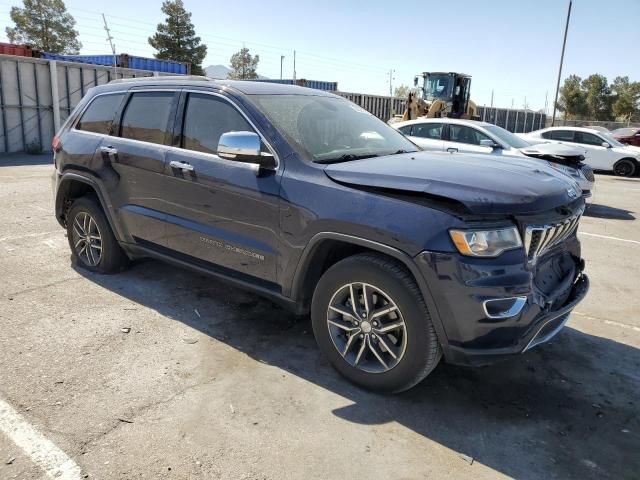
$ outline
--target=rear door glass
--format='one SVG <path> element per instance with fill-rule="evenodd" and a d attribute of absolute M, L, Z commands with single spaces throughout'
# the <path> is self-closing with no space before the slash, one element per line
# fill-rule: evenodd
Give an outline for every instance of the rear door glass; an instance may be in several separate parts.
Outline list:
<path fill-rule="evenodd" d="M 90 104 L 82 115 L 75 128 L 79 130 L 108 135 L 111 134 L 111 129 L 115 115 L 124 97 L 122 92 L 117 94 L 109 94 L 97 96 Z"/>
<path fill-rule="evenodd" d="M 163 144 L 167 143 L 169 132 L 169 117 L 174 96 L 174 92 L 139 92 L 133 93 L 127 105 L 122 119 L 121 128 L 121 137 L 150 143 Z"/>
<path fill-rule="evenodd" d="M 543 134 L 544 138 L 547 138 L 560 141 L 574 142 L 574 132 L 569 130 L 554 130 L 552 131 L 546 132 Z"/>

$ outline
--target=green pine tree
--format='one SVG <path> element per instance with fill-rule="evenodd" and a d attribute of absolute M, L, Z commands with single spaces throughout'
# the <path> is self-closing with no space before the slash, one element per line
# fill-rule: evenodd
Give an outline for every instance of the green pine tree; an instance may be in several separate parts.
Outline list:
<path fill-rule="evenodd" d="M 230 60 L 230 64 L 232 71 L 229 73 L 228 78 L 233 79 L 241 79 L 245 80 L 258 78 L 258 75 L 256 71 L 259 60 L 259 55 L 252 56 L 249 52 L 248 48 L 243 47 L 240 51 L 232 55 Z"/>
<path fill-rule="evenodd" d="M 162 5 L 162 11 L 166 16 L 165 23 L 158 24 L 156 33 L 148 39 L 151 46 L 157 50 L 155 58 L 191 63 L 191 74 L 198 75 L 203 75 L 202 64 L 207 52 L 207 45 L 201 45 L 201 38 L 195 35 L 194 26 L 191 22 L 191 13 L 186 11 L 182 0 L 165 0 Z"/>
<path fill-rule="evenodd" d="M 15 27 L 6 27 L 5 31 L 9 40 L 13 43 L 30 45 L 34 48 L 46 52 L 64 54 L 78 54 L 82 46 L 78 39 L 78 33 L 74 28 L 76 21 L 66 10 L 66 6 L 62 0 L 23 0 L 24 8 L 12 7 L 10 13 L 11 20 L 15 23 Z"/>

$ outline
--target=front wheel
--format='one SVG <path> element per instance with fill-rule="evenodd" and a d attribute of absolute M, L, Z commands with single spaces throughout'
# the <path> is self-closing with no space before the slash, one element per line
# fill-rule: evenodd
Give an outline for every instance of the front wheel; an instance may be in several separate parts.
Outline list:
<path fill-rule="evenodd" d="M 333 266 L 322 276 L 315 290 L 312 302 L 312 322 L 315 337 L 321 349 L 336 369 L 351 381 L 365 388 L 378 391 L 395 392 L 406 390 L 417 384 L 435 368 L 441 356 L 441 349 L 428 311 L 421 294 L 413 278 L 400 264 L 384 256 L 373 254 L 359 254 L 341 261 Z"/>
<path fill-rule="evenodd" d="M 615 163 L 613 170 L 615 175 L 620 176 L 626 177 L 630 177 L 634 175 L 636 170 L 636 163 L 634 160 L 625 158 L 626 159 L 622 159 Z"/>

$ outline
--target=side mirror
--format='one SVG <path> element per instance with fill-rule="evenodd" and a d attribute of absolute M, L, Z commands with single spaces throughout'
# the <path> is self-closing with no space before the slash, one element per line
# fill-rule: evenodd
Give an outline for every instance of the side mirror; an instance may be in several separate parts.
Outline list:
<path fill-rule="evenodd" d="M 492 140 L 488 139 L 483 139 L 480 141 L 480 145 L 485 147 L 489 147 L 493 149 L 503 148 L 498 144 Z"/>
<path fill-rule="evenodd" d="M 242 131 L 236 132 L 229 132 L 222 134 L 219 140 L 217 152 L 218 156 L 223 159 L 247 163 L 252 163 L 264 168 L 274 169 L 276 165 L 275 159 L 272 154 L 261 153 L 261 141 L 259 135 L 253 132 Z"/>
<path fill-rule="evenodd" d="M 607 142 L 602 142 L 602 147 L 609 148 L 611 148 L 611 145 Z"/>

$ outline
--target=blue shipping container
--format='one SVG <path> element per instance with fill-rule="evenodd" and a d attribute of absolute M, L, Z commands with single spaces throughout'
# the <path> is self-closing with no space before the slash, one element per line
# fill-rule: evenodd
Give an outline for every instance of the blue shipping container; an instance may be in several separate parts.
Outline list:
<path fill-rule="evenodd" d="M 301 79 L 296 79 L 295 81 L 292 79 L 255 79 L 254 81 L 269 83 L 285 84 L 292 85 L 296 85 L 320 90 L 329 91 L 338 91 L 338 86 L 337 82 L 321 81 Z"/>
<path fill-rule="evenodd" d="M 123 68 L 127 68 L 167 73 L 181 74 L 186 75 L 189 71 L 188 65 L 184 63 L 167 60 L 162 60 L 135 56 L 131 56 L 127 54 L 116 55 L 117 66 Z M 114 60 L 114 55 L 66 55 L 41 52 L 41 58 L 47 59 L 100 65 L 113 66 Z"/>

